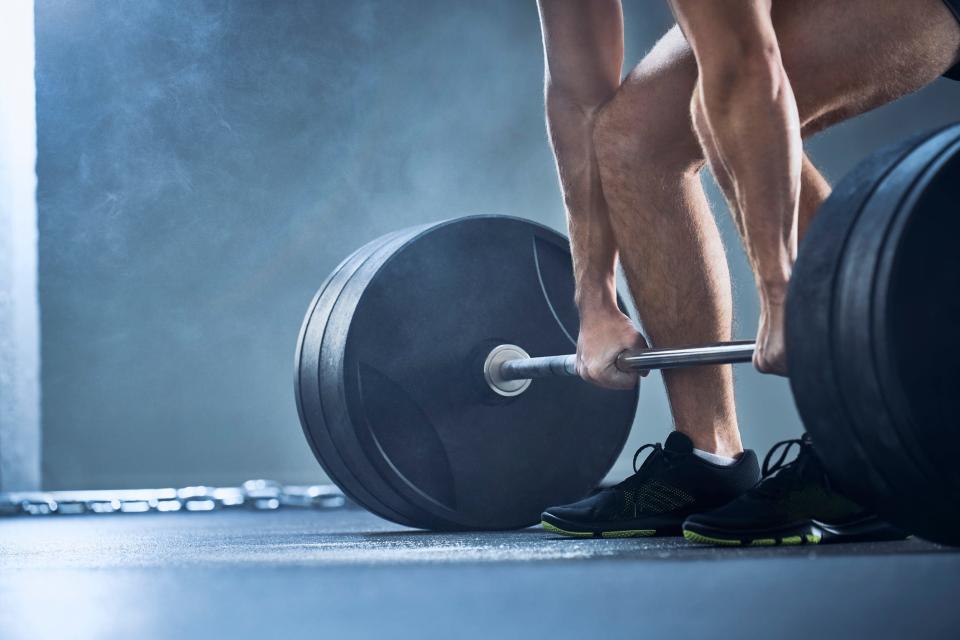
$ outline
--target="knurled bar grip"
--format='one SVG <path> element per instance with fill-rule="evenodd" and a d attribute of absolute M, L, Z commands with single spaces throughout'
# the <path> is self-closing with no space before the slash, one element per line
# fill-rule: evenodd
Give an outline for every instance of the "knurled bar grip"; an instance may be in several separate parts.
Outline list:
<path fill-rule="evenodd" d="M 732 364 L 751 361 L 755 348 L 755 341 L 733 341 L 686 348 L 665 348 L 625 351 L 617 357 L 617 367 L 622 370 L 664 369 L 702 365 Z M 500 368 L 500 377 L 505 380 L 514 380 L 576 375 L 576 355 L 565 355 L 525 358 L 505 361 Z"/>

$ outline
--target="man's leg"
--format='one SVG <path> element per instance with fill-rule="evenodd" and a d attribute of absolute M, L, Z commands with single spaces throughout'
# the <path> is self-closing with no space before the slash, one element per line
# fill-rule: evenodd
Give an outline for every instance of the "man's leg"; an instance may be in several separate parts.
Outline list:
<path fill-rule="evenodd" d="M 811 161 L 808 156 L 804 155 L 801 173 L 801 184 L 799 210 L 799 216 L 797 228 L 798 243 L 802 242 L 809 224 L 821 205 L 831 193 L 831 188 L 828 182 Z"/>
<path fill-rule="evenodd" d="M 731 286 L 721 239 L 697 175 L 704 162 L 696 137 L 692 133 L 688 105 L 697 76 L 695 60 L 681 33 L 675 28 L 666 34 L 628 77 L 617 94 L 601 111 L 594 134 L 603 188 L 620 251 L 620 256 L 644 329 L 654 346 L 677 346 L 730 340 L 732 317 Z M 734 405 L 731 367 L 699 367 L 663 371 L 663 375 L 677 431 L 687 434 L 698 449 L 733 457 L 742 450 Z"/>

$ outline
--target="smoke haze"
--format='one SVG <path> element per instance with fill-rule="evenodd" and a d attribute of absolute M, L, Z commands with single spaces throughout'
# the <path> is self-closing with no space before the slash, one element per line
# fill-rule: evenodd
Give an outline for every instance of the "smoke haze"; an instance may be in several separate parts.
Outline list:
<path fill-rule="evenodd" d="M 324 478 L 301 435 L 291 390 L 294 342 L 307 304 L 324 277 L 354 248 L 391 229 L 472 213 L 510 213 L 563 229 L 563 210 L 543 125 L 541 44 L 535 2 L 370 1 L 36 0 L 38 162 L 42 331 L 44 478 L 47 488 L 232 483 L 255 476 L 302 483 Z M 838 178 L 866 153 L 888 141 L 954 119 L 959 92 L 955 83 L 941 81 L 924 92 L 822 135 L 810 147 L 830 177 Z M 801 431 L 786 384 L 739 367 L 740 414 L 747 444 L 760 449 Z M 673 22 L 662 0 L 626 1 L 628 64 L 637 60 Z M 731 255 L 740 337 L 755 331 L 756 302 L 745 260 L 725 210 L 717 205 L 717 216 Z M 662 439 L 670 423 L 658 376 L 646 382 L 631 444 Z M 613 473 L 627 473 L 629 454 Z"/>

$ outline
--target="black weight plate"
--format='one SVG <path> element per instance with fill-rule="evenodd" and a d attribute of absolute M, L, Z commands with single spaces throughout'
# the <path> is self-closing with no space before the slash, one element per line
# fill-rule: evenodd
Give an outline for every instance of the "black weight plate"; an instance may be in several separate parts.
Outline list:
<path fill-rule="evenodd" d="M 359 265 L 363 264 L 373 251 L 402 232 L 396 232 L 379 237 L 366 244 L 342 261 L 321 286 L 309 306 L 299 334 L 295 358 L 294 386 L 298 413 L 304 434 L 313 453 L 328 476 L 350 499 L 380 516 L 410 526 L 400 513 L 385 506 L 364 488 L 343 460 L 332 441 L 325 423 L 320 397 L 319 359 L 321 342 L 325 331 L 329 313 L 343 287 Z"/>
<path fill-rule="evenodd" d="M 953 453 L 960 442 L 955 398 L 960 379 L 956 363 L 960 357 L 960 308 L 956 294 L 960 289 L 960 254 L 955 246 L 960 227 L 956 206 L 960 192 L 960 126 L 954 126 L 931 139 L 931 160 L 901 203 L 898 213 L 885 233 L 873 289 L 873 328 L 877 381 L 890 419 L 886 428 L 896 436 L 895 445 L 889 452 L 891 458 L 913 464 L 928 482 L 921 488 L 938 499 L 934 509 L 921 511 L 906 492 L 900 508 L 913 522 L 913 530 L 922 536 L 940 542 L 960 545 L 960 468 L 955 463 Z"/>
<path fill-rule="evenodd" d="M 955 241 L 960 235 L 960 218 L 957 214 L 957 204 L 960 200 L 960 156 L 957 143 L 953 143 L 915 205 L 920 214 L 911 216 L 888 239 L 889 250 L 879 279 L 888 283 L 885 288 L 877 287 L 877 308 L 884 310 L 882 329 L 889 337 L 878 346 L 891 345 L 893 349 L 884 351 L 882 371 L 891 375 L 881 382 L 890 390 L 891 405 L 918 427 L 914 432 L 923 442 L 935 445 L 929 452 L 938 468 L 951 475 L 953 491 L 960 496 L 960 465 L 956 465 L 954 453 L 960 446 L 960 415 L 956 402 L 960 379 L 960 254 Z"/>
<path fill-rule="evenodd" d="M 339 373 L 345 345 L 345 339 L 351 325 L 352 313 L 340 313 L 345 308 L 353 309 L 357 290 L 362 292 L 371 272 L 375 271 L 391 256 L 411 239 L 432 225 L 426 225 L 390 234 L 387 240 L 372 242 L 362 261 L 334 295 L 335 299 L 327 310 L 327 318 L 319 353 L 318 367 L 320 378 L 320 402 L 323 407 L 324 428 L 345 465 L 351 470 L 353 477 L 366 491 L 391 508 L 400 511 L 404 524 L 437 529 L 448 529 L 455 526 L 427 512 L 402 496 L 390 478 L 383 477 L 368 460 L 366 452 L 351 431 L 336 428 L 340 424 L 349 424 L 350 418 L 344 401 L 344 378 Z"/>
<path fill-rule="evenodd" d="M 927 537 L 950 526 L 958 513 L 956 492 L 949 474 L 931 459 L 931 451 L 944 445 L 942 436 L 933 439 L 918 437 L 918 424 L 897 407 L 902 388 L 899 384 L 880 385 L 894 365 L 884 355 L 893 340 L 906 340 L 908 345 L 914 338 L 908 335 L 892 336 L 885 331 L 887 312 L 878 302 L 885 300 L 892 274 L 890 268 L 901 231 L 910 219 L 928 216 L 943 217 L 944 212 L 918 206 L 933 179 L 941 171 L 945 155 L 953 155 L 949 148 L 956 144 L 958 130 L 954 128 L 934 135 L 913 150 L 881 182 L 859 218 L 844 256 L 836 310 L 836 349 L 845 349 L 848 356 L 843 361 L 843 394 L 848 403 L 856 408 L 858 415 L 854 425 L 869 456 L 882 466 L 885 477 L 895 486 L 898 496 L 884 506 L 890 516 L 905 528 Z M 927 304 L 938 305 L 937 301 L 928 298 Z"/>
<path fill-rule="evenodd" d="M 892 268 L 902 230 L 910 220 L 949 213 L 919 206 L 933 179 L 943 171 L 943 157 L 952 155 L 958 132 L 957 128 L 919 137 L 869 161 L 843 182 L 821 211 L 801 253 L 788 302 L 788 337 L 792 382 L 802 416 L 831 472 L 852 495 L 904 528 L 936 540 L 939 532 L 955 530 L 957 510 L 952 474 L 934 452 L 943 445 L 943 437 L 920 437 L 921 424 L 912 419 L 901 400 L 905 386 L 896 364 L 886 355 L 890 348 L 912 345 L 913 339 L 901 326 L 898 336 L 886 330 L 891 312 L 903 310 L 889 306 L 887 292 L 899 271 Z M 931 295 L 924 301 L 930 310 L 945 303 Z M 928 400 L 931 394 L 920 395 L 912 388 L 913 400 Z M 821 377 L 822 386 L 815 386 L 815 377 Z M 793 341 L 803 340 L 800 350 Z"/>
<path fill-rule="evenodd" d="M 874 294 L 876 333 L 885 338 L 876 340 L 883 386 L 889 389 L 888 403 L 897 415 L 912 422 L 916 427 L 906 432 L 926 444 L 936 444 L 929 452 L 939 459 L 938 469 L 950 472 L 955 480 L 960 478 L 960 466 L 953 464 L 951 449 L 960 446 L 959 422 L 954 401 L 960 378 L 956 364 L 960 357 L 960 299 L 955 295 L 960 289 L 960 256 L 955 241 L 960 219 L 955 213 L 960 194 L 960 125 L 951 129 L 953 139 L 930 165 L 901 207 L 902 212 L 885 236 Z M 954 490 L 960 496 L 960 484 L 953 484 Z"/>
<path fill-rule="evenodd" d="M 904 415 L 898 415 L 891 403 L 893 388 L 883 389 L 879 382 L 887 368 L 877 356 L 891 338 L 883 330 L 886 313 L 875 304 L 889 285 L 890 271 L 879 268 L 885 258 L 893 256 L 891 249 L 904 223 L 913 217 L 939 213 L 916 208 L 917 202 L 941 166 L 940 158 L 957 138 L 957 130 L 947 130 L 931 136 L 902 159 L 878 184 L 858 219 L 845 249 L 835 292 L 834 343 L 842 395 L 851 412 L 852 424 L 866 452 L 895 492 L 893 499 L 886 500 L 882 508 L 901 526 L 926 537 L 944 527 L 946 514 L 953 520 L 957 512 L 955 492 L 945 483 L 945 476 L 930 459 L 925 449 L 931 445 L 942 446 L 940 439 L 931 441 L 915 437 L 916 425 Z"/>
<path fill-rule="evenodd" d="M 918 354 L 925 365 L 900 376 L 890 351 L 904 349 L 912 352 L 918 340 L 927 339 L 929 344 L 950 346 L 950 335 L 939 334 L 929 335 L 932 330 L 946 327 L 957 317 L 944 314 L 954 302 L 953 296 L 929 290 L 928 283 L 944 284 L 944 280 L 960 277 L 950 264 L 957 254 L 939 235 L 949 233 L 955 223 L 953 199 L 958 191 L 956 158 L 960 143 L 960 125 L 935 134 L 914 150 L 885 178 L 864 210 L 845 256 L 843 287 L 847 294 L 837 310 L 852 314 L 854 320 L 869 312 L 872 321 L 867 330 L 855 329 L 841 317 L 837 324 L 848 335 L 843 342 L 859 341 L 864 348 L 868 339 L 872 345 L 874 377 L 859 377 L 862 382 L 874 387 L 884 380 L 884 391 L 872 391 L 888 417 L 884 424 L 895 425 L 894 433 L 898 441 L 905 441 L 908 454 L 914 445 L 925 469 L 931 468 L 922 450 L 932 442 L 940 452 L 955 436 L 954 432 L 925 420 L 915 421 L 901 381 L 913 383 L 923 396 L 914 393 L 915 409 L 928 408 L 931 401 L 944 402 L 935 392 L 952 370 L 943 356 L 948 355 L 936 346 L 925 354 Z M 890 287 L 895 279 L 910 288 L 915 305 L 908 308 L 889 300 Z M 904 234 L 918 224 L 927 229 L 923 243 L 909 246 L 903 243 Z M 901 335 L 889 335 L 890 314 L 898 317 Z M 900 271 L 904 260 L 915 262 L 913 270 Z M 927 378 L 941 384 L 926 385 L 916 383 Z M 925 318 L 934 321 L 922 327 L 919 323 Z M 921 437 L 925 429 L 931 429 L 930 437 Z"/>
<path fill-rule="evenodd" d="M 864 504 L 877 505 L 893 498 L 894 493 L 863 448 L 853 428 L 851 416 L 841 397 L 833 344 L 833 293 L 837 286 L 837 275 L 845 246 L 857 217 L 878 183 L 920 140 L 914 140 L 880 151 L 861 163 L 836 186 L 811 223 L 801 242 L 787 298 L 786 321 L 786 340 L 791 390 L 805 428 L 813 437 L 816 450 L 826 466 L 833 481 L 847 494 Z"/>
<path fill-rule="evenodd" d="M 638 390 L 624 392 L 600 389 L 575 378 L 537 379 L 522 395 L 506 400 L 493 395 L 482 380 L 482 357 L 496 343 L 514 343 L 535 356 L 573 352 L 578 325 L 569 252 L 563 235 L 528 221 L 500 216 L 479 216 L 439 223 L 409 237 L 392 251 L 380 250 L 355 271 L 334 305 L 320 351 L 326 425 L 339 450 L 366 454 L 351 470 L 378 498 L 383 498 L 372 482 L 378 478 L 417 508 L 403 514 L 418 527 L 444 529 L 511 529 L 536 523 L 543 508 L 581 498 L 603 478 L 621 450 L 633 420 Z"/>

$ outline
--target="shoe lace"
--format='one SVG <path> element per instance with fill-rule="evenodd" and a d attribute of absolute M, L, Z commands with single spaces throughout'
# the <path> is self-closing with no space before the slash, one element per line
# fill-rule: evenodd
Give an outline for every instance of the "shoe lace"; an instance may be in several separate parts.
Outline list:
<path fill-rule="evenodd" d="M 810 446 L 809 440 L 803 438 L 783 440 L 773 445 L 765 457 L 761 469 L 761 479 L 755 488 L 758 493 L 773 497 L 778 496 L 791 489 L 801 476 L 809 458 L 807 454 Z M 789 456 L 796 446 L 797 454 L 793 459 L 788 461 Z"/>
<path fill-rule="evenodd" d="M 788 439 L 776 443 L 768 452 L 764 459 L 762 467 L 762 477 L 767 478 L 781 470 L 791 467 L 796 466 L 800 459 L 799 455 L 789 462 L 785 462 L 791 451 L 795 446 L 802 450 L 803 442 L 801 439 Z M 779 451 L 779 455 L 773 464 L 770 463 L 774 456 Z"/>
<path fill-rule="evenodd" d="M 649 443 L 642 446 L 635 451 L 633 458 L 633 464 L 634 474 L 618 484 L 615 488 L 630 488 L 635 487 L 664 466 L 668 468 L 673 466 L 675 454 L 669 450 L 665 450 L 660 443 Z M 649 450 L 650 452 L 638 467 L 638 462 L 643 452 Z"/>
<path fill-rule="evenodd" d="M 640 472 L 640 470 L 650 462 L 663 456 L 664 452 L 662 445 L 659 443 L 648 443 L 637 449 L 633 457 L 633 469 L 635 474 Z M 639 457 L 642 452 L 649 449 L 653 452 L 645 458 L 643 464 L 638 469 L 637 462 Z"/>

